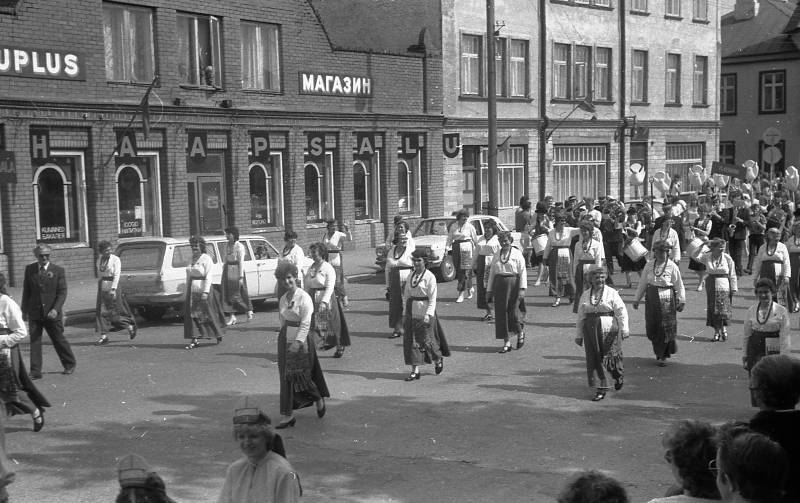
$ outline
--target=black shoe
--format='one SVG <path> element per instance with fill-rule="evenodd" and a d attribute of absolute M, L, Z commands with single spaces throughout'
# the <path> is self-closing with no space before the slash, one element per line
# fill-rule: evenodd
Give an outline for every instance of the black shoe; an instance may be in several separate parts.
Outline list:
<path fill-rule="evenodd" d="M 327 351 L 337 346 L 333 345 L 330 345 L 326 344 L 320 347 L 321 352 L 322 351 Z"/>
<path fill-rule="evenodd" d="M 45 423 L 44 414 L 44 409 L 38 409 L 39 415 L 33 418 L 33 431 L 38 433 L 42 429 Z"/>
<path fill-rule="evenodd" d="M 389 336 L 387 337 L 390 339 L 398 338 L 402 336 L 401 335 L 400 333 L 395 331 Z"/>
<path fill-rule="evenodd" d="M 715 332 L 713 339 L 713 342 L 717 342 L 720 341 L 720 337 L 721 337 L 719 332 Z"/>
<path fill-rule="evenodd" d="M 31 380 L 38 380 L 42 379 L 42 374 L 40 373 L 31 373 L 30 372 L 29 377 Z"/>
<path fill-rule="evenodd" d="M 71 366 L 65 367 L 62 373 L 62 374 L 67 375 L 73 374 L 75 370 L 76 366 L 77 365 L 73 365 Z"/>
<path fill-rule="evenodd" d="M 524 331 L 519 334 L 517 342 L 516 347 L 517 350 L 521 349 L 524 345 L 525 341 L 525 335 Z"/>
<path fill-rule="evenodd" d="M 594 398 L 592 398 L 592 401 L 600 401 L 604 399 L 606 395 L 606 392 L 604 391 L 597 391 L 597 392 Z"/>
<path fill-rule="evenodd" d="M 409 382 L 415 380 L 419 380 L 421 376 L 419 372 L 418 371 L 416 372 L 411 372 L 405 379 L 405 381 Z"/>
<path fill-rule="evenodd" d="M 128 330 L 130 338 L 130 340 L 132 340 L 136 338 L 138 332 L 138 328 L 137 327 L 133 325 L 129 325 Z"/>
<path fill-rule="evenodd" d="M 324 398 L 321 399 L 322 403 L 322 408 L 317 408 L 317 414 L 318 418 L 322 418 L 325 416 L 326 412 L 326 405 L 324 399 Z"/>
<path fill-rule="evenodd" d="M 293 418 L 288 421 L 279 423 L 279 424 L 275 426 L 275 429 L 282 429 L 290 427 L 294 427 L 296 422 L 296 417 L 291 417 Z"/>
<path fill-rule="evenodd" d="M 343 355 L 344 351 L 344 347 L 338 347 L 336 351 L 333 356 L 333 358 L 341 358 Z"/>
<path fill-rule="evenodd" d="M 435 374 L 438 375 L 442 373 L 443 371 L 444 366 L 444 362 L 443 357 L 439 357 L 441 358 L 436 362 L 435 363 Z"/>
<path fill-rule="evenodd" d="M 621 390 L 624 384 L 624 378 L 622 375 L 615 380 L 614 390 Z"/>
<path fill-rule="evenodd" d="M 510 352 L 512 350 L 510 345 L 504 345 L 502 349 L 498 351 L 498 353 L 503 354 Z"/>

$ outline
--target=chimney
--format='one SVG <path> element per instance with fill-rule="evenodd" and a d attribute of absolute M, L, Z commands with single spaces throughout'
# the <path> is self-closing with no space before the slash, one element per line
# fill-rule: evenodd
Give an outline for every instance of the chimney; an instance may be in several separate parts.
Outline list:
<path fill-rule="evenodd" d="M 759 0 L 736 0 L 734 8 L 734 16 L 736 20 L 745 20 L 754 18 L 758 14 L 759 8 Z"/>

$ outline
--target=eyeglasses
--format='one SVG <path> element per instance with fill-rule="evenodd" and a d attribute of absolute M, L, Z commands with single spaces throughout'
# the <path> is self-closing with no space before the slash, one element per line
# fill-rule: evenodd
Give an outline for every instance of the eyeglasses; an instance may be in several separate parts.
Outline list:
<path fill-rule="evenodd" d="M 716 475 L 719 471 L 719 469 L 717 465 L 716 459 L 713 459 L 709 461 L 708 466 L 709 471 L 710 471 Z"/>

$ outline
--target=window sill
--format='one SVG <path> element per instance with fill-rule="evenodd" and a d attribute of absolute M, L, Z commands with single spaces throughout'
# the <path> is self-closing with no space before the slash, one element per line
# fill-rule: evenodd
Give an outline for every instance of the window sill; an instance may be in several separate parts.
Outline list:
<path fill-rule="evenodd" d="M 323 221 L 319 221 L 321 222 L 307 223 L 306 224 L 306 229 L 326 229 L 327 227 L 327 223 Z"/>
<path fill-rule="evenodd" d="M 225 90 L 221 87 L 211 86 L 205 86 L 186 84 L 181 84 L 178 86 L 182 89 L 187 90 L 208 91 L 215 92 L 219 92 Z"/>
<path fill-rule="evenodd" d="M 668 20 L 682 21 L 683 19 L 683 17 L 679 15 L 666 14 L 665 13 L 664 18 Z"/>
<path fill-rule="evenodd" d="M 651 14 L 652 13 L 645 11 L 631 10 L 630 9 L 629 14 L 633 15 L 642 16 L 650 16 Z"/>
<path fill-rule="evenodd" d="M 368 218 L 364 219 L 354 219 L 354 225 L 358 225 L 360 224 L 365 225 L 377 223 L 381 223 L 380 219 L 374 218 Z"/>
<path fill-rule="evenodd" d="M 692 21 L 693 23 L 700 24 L 706 24 L 706 25 L 710 24 L 710 21 L 707 19 L 697 19 L 693 18 Z"/>
<path fill-rule="evenodd" d="M 628 105 L 633 106 L 650 106 L 650 102 L 632 102 Z"/>
<path fill-rule="evenodd" d="M 477 101 L 486 100 L 487 98 L 481 95 L 466 94 L 462 94 L 457 98 L 461 101 Z"/>
<path fill-rule="evenodd" d="M 693 103 L 692 108 L 708 108 L 711 106 L 708 104 L 694 104 Z"/>
<path fill-rule="evenodd" d="M 66 250 L 70 249 L 89 248 L 89 244 L 85 242 L 58 243 L 45 242 L 48 246 L 55 250 L 62 249 Z"/>
<path fill-rule="evenodd" d="M 107 80 L 107 84 L 113 85 L 117 85 L 137 87 L 142 87 L 146 88 L 150 86 L 150 82 L 123 81 L 115 80 Z M 158 83 L 153 87 L 160 88 L 160 82 L 156 82 Z"/>
<path fill-rule="evenodd" d="M 577 99 L 565 98 L 551 98 L 550 103 L 555 104 L 561 104 L 576 105 L 584 102 L 584 98 Z M 612 105 L 616 102 L 612 101 L 598 100 L 591 103 L 597 105 Z"/>
<path fill-rule="evenodd" d="M 664 107 L 673 108 L 678 108 L 684 106 L 680 103 L 666 103 L 665 102 Z"/>
<path fill-rule="evenodd" d="M 498 96 L 496 99 L 497 102 L 510 102 L 529 103 L 533 101 L 533 98 L 527 97 L 508 97 Z M 459 101 L 486 101 L 489 99 L 485 96 L 467 95 L 461 95 L 458 97 Z"/>
<path fill-rule="evenodd" d="M 277 96 L 284 95 L 284 91 L 282 90 L 272 91 L 274 90 L 251 89 L 242 89 L 242 93 L 243 92 L 247 94 L 268 95 L 273 95 Z"/>
<path fill-rule="evenodd" d="M 570 0 L 550 0 L 551 3 L 558 4 L 568 5 L 572 6 L 589 8 L 593 9 L 611 11 L 614 9 L 610 6 L 600 5 L 595 5 L 588 2 L 583 3 Z"/>
<path fill-rule="evenodd" d="M 720 112 L 720 116 L 736 116 L 737 114 L 737 112 L 735 111 L 731 112 Z"/>
<path fill-rule="evenodd" d="M 262 233 L 275 232 L 284 230 L 284 226 L 280 225 L 275 225 L 271 226 L 267 226 L 251 227 L 253 233 L 257 234 Z"/>
<path fill-rule="evenodd" d="M 783 109 L 781 110 L 769 111 L 759 110 L 758 113 L 760 115 L 768 115 L 781 114 L 785 114 L 787 110 Z"/>
<path fill-rule="evenodd" d="M 611 106 L 615 105 L 616 102 L 613 100 L 595 100 L 591 102 L 593 105 L 604 106 Z"/>

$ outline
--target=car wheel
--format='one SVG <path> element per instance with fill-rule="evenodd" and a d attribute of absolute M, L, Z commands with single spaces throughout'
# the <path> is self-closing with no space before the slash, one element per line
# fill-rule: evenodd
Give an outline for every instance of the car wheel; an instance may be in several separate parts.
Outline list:
<path fill-rule="evenodd" d="M 442 282 L 448 282 L 454 280 L 456 276 L 456 273 L 452 257 L 449 255 L 445 255 L 438 269 L 438 279 Z"/>
<path fill-rule="evenodd" d="M 141 316 L 145 319 L 149 321 L 157 321 L 161 319 L 166 312 L 167 308 L 163 307 L 155 306 L 151 306 L 147 307 L 140 307 L 138 311 Z"/>

